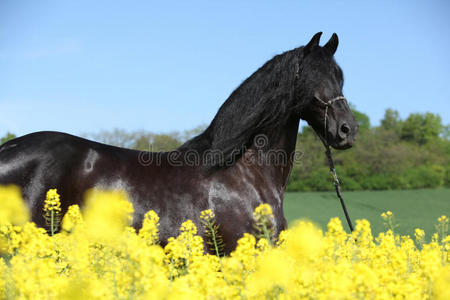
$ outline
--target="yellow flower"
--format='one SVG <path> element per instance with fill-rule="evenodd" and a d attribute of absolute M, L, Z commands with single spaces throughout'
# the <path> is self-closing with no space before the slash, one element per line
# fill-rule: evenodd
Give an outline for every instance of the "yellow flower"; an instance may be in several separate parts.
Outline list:
<path fill-rule="evenodd" d="M 28 209 L 24 203 L 22 199 L 21 193 L 19 188 L 15 186 L 9 185 L 11 186 L 0 186 L 0 226 L 10 223 L 14 225 L 22 225 L 29 220 L 29 213 Z"/>
<path fill-rule="evenodd" d="M 294 258 L 304 262 L 309 261 L 321 253 L 325 246 L 322 231 L 310 222 L 301 221 L 292 226 L 288 231 L 286 239 L 286 249 L 287 253 Z"/>
<path fill-rule="evenodd" d="M 0 299 L 241 299 L 430 299 L 449 299 L 450 269 L 450 236 L 446 234 L 449 218 L 442 216 L 430 243 L 425 242 L 425 231 L 415 228 L 416 245 L 410 236 L 401 236 L 389 228 L 373 239 L 370 224 L 367 220 L 357 220 L 354 233 L 345 233 L 339 218 L 330 219 L 325 233 L 310 222 L 300 221 L 281 233 L 277 245 L 273 246 L 267 238 L 258 238 L 246 232 L 230 256 L 221 257 L 205 253 L 202 240 L 194 223 L 190 219 L 181 224 L 178 236 L 169 238 L 167 246 L 163 249 L 157 242 L 159 217 L 153 210 L 146 213 L 140 233 L 129 227 L 133 210 L 124 192 L 90 192 L 83 217 L 77 205 L 70 207 L 63 220 L 63 232 L 51 236 L 31 222 L 23 223 L 23 206 L 18 189 L 0 188 L 0 222 Z M 263 206 L 254 213 L 263 223 L 271 218 L 271 211 Z M 200 214 L 201 223 L 214 221 L 214 214 L 207 210 Z M 385 212 L 386 221 L 393 220 L 394 214 Z M 12 200 L 6 204 L 2 200 Z"/>
<path fill-rule="evenodd" d="M 433 298 L 438 300 L 442 299 L 443 300 L 447 299 L 446 300 L 450 299 L 450 291 L 449 287 L 450 283 L 450 266 L 446 266 L 448 267 L 442 269 L 437 275 L 436 273 L 435 281 L 433 285 Z"/>
<path fill-rule="evenodd" d="M 78 205 L 71 205 L 73 206 L 69 206 L 68 210 L 64 217 L 62 223 L 62 229 L 69 232 L 72 231 L 76 228 L 84 225 L 84 221 Z"/>
<path fill-rule="evenodd" d="M 415 230 L 415 239 L 418 241 L 422 241 L 424 239 L 425 235 L 425 234 L 424 230 L 417 228 Z"/>
<path fill-rule="evenodd" d="M 271 246 L 273 244 L 276 238 L 275 236 L 274 223 L 274 217 L 270 205 L 266 204 L 262 204 L 254 209 L 253 215 L 255 222 L 254 226 L 256 238 L 265 238 Z"/>
<path fill-rule="evenodd" d="M 61 218 L 60 197 L 56 189 L 51 189 L 46 193 L 46 198 L 44 202 L 44 219 L 46 220 L 46 224 L 49 228 L 48 229 L 49 233 L 53 236 L 59 227 L 61 222 Z"/>
<path fill-rule="evenodd" d="M 277 298 L 277 295 L 282 294 L 283 289 L 286 289 L 293 277 L 293 261 L 289 258 L 283 250 L 275 249 L 263 254 L 259 258 L 255 272 L 249 275 L 246 281 L 245 295 L 252 299 Z"/>
<path fill-rule="evenodd" d="M 255 247 L 256 243 L 256 238 L 252 235 L 244 232 L 244 236 L 238 240 L 236 248 L 231 254 L 231 256 L 239 260 L 242 264 L 244 268 L 244 271 L 249 272 L 253 271 L 255 267 L 257 251 Z"/>
<path fill-rule="evenodd" d="M 203 210 L 200 215 L 200 218 L 205 221 L 208 222 L 215 218 L 215 216 L 213 212 L 211 212 L 213 211 L 209 209 L 207 210 Z"/>
<path fill-rule="evenodd" d="M 381 217 L 385 220 L 386 220 L 390 217 L 392 216 L 392 212 L 390 211 L 386 211 L 388 212 L 383 212 L 381 215 Z"/>
<path fill-rule="evenodd" d="M 182 224 L 180 228 L 181 233 L 184 234 L 189 235 L 193 235 L 197 234 L 197 229 L 195 225 L 191 220 L 188 220 L 183 223 Z"/>
<path fill-rule="evenodd" d="M 170 272 L 173 276 L 177 276 L 186 272 L 196 257 L 203 255 L 203 239 L 197 235 L 197 229 L 195 225 L 191 220 L 187 220 L 180 226 L 180 233 L 177 238 L 171 237 L 168 239 L 168 243 L 164 249 L 166 253 L 167 261 L 170 267 Z"/>
<path fill-rule="evenodd" d="M 103 243 L 118 242 L 118 238 L 125 229 L 126 226 L 131 224 L 132 218 L 132 214 L 134 211 L 132 204 L 128 201 L 128 197 L 125 192 L 117 191 L 107 191 L 91 190 L 86 197 L 86 207 L 84 213 L 84 218 L 88 232 L 88 236 L 92 239 Z"/>
<path fill-rule="evenodd" d="M 156 213 L 155 211 L 151 210 L 145 214 L 142 227 L 139 232 L 139 236 L 146 241 L 148 245 L 157 244 L 158 242 L 159 236 L 158 238 L 159 230 L 159 217 Z"/>
<path fill-rule="evenodd" d="M 438 222 L 441 223 L 448 223 L 449 219 L 448 220 L 447 216 L 443 215 L 442 216 L 438 218 Z"/>
<path fill-rule="evenodd" d="M 210 209 L 201 211 L 200 218 L 201 223 L 203 228 L 203 235 L 205 243 L 207 246 L 209 251 L 214 252 L 218 256 L 223 256 L 224 243 L 223 242 L 222 236 L 219 232 L 220 225 L 216 224 L 215 218 L 215 214 Z"/>
<path fill-rule="evenodd" d="M 273 214 L 270 205 L 266 204 L 262 204 L 255 208 L 253 215 L 256 221 L 261 221 L 267 218 L 273 218 Z"/>
<path fill-rule="evenodd" d="M 44 202 L 44 211 L 48 212 L 53 210 L 54 211 L 60 212 L 61 211 L 60 204 L 61 206 L 60 200 L 60 196 L 57 192 L 57 189 L 51 189 L 47 192 L 46 197 L 46 198 Z"/>

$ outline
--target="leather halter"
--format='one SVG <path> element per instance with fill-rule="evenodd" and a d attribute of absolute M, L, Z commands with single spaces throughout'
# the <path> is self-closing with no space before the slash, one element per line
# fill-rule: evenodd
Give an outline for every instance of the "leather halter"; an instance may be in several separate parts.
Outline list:
<path fill-rule="evenodd" d="M 338 101 L 341 100 L 345 101 L 347 104 L 347 101 L 345 97 L 343 96 L 338 96 L 334 98 L 327 101 L 322 100 L 319 96 L 315 95 L 313 97 L 325 106 L 324 123 L 324 135 L 323 137 L 326 143 L 328 144 L 328 142 L 326 142 L 327 136 L 327 127 L 328 109 L 330 106 L 331 108 L 333 104 Z"/>

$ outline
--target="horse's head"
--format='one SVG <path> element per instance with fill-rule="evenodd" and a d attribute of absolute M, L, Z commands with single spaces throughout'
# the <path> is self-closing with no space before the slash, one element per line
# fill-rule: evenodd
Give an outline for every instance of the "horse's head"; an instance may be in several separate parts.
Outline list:
<path fill-rule="evenodd" d="M 303 49 L 301 62 L 299 67 L 298 78 L 301 84 L 303 91 L 302 96 L 307 98 L 306 103 L 302 110 L 301 118 L 306 120 L 324 142 L 337 149 L 346 149 L 352 146 L 357 136 L 358 130 L 358 125 L 342 92 L 343 82 L 343 75 L 342 71 L 335 61 L 333 57 L 338 45 L 338 36 L 334 33 L 328 42 L 321 48 L 319 44 L 321 33 L 319 31 Z"/>

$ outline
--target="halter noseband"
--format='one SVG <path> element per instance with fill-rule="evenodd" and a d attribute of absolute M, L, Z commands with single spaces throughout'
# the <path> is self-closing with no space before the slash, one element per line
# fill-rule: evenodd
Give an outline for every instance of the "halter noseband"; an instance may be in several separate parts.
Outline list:
<path fill-rule="evenodd" d="M 324 123 L 324 140 L 326 143 L 327 133 L 327 124 L 328 112 L 328 108 L 332 106 L 336 101 L 342 100 L 346 101 L 346 98 L 343 96 L 338 96 L 326 102 L 316 95 L 314 95 L 315 100 L 316 99 L 325 106 Z"/>

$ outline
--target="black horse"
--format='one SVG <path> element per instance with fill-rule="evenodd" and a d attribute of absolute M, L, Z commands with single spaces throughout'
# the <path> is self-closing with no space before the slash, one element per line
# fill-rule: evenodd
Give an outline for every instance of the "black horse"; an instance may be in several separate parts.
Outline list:
<path fill-rule="evenodd" d="M 225 245 L 225 252 L 229 253 L 243 234 L 254 230 L 252 213 L 255 207 L 266 202 L 272 207 L 274 215 L 274 238 L 287 226 L 283 211 L 283 196 L 291 170 L 300 118 L 306 120 L 324 142 L 337 149 L 345 149 L 351 147 L 357 135 L 357 124 L 346 101 L 342 96 L 343 74 L 333 57 L 338 45 L 338 38 L 335 33 L 323 47 L 318 46 L 321 33 L 317 33 L 306 46 L 300 47 L 276 56 L 265 64 L 241 84 L 224 103 L 211 123 L 204 132 L 173 151 L 161 153 L 139 151 L 115 147 L 58 132 L 37 132 L 11 140 L 0 147 L 0 184 L 14 184 L 20 187 L 24 198 L 32 213 L 32 220 L 41 227 L 46 226 L 42 211 L 46 190 L 56 187 L 61 195 L 63 214 L 71 204 L 82 204 L 84 192 L 92 188 L 126 190 L 134 206 L 133 227 L 140 228 L 145 213 L 152 208 L 160 215 L 160 239 L 164 246 L 169 236 L 176 236 L 181 222 L 191 218 L 198 226 L 200 211 L 210 209 L 215 213 Z"/>

